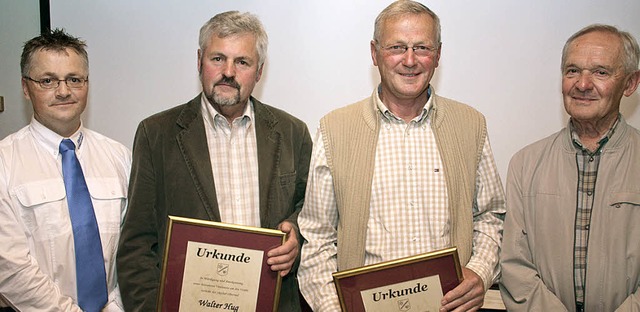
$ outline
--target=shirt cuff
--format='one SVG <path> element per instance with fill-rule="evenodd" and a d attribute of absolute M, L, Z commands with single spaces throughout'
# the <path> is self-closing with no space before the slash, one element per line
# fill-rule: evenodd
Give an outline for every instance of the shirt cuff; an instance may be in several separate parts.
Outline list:
<path fill-rule="evenodd" d="M 477 259 L 472 258 L 465 267 L 471 270 L 475 273 L 480 276 L 484 284 L 484 288 L 485 292 L 493 285 L 494 281 L 494 270 L 488 268 L 486 263 Z"/>

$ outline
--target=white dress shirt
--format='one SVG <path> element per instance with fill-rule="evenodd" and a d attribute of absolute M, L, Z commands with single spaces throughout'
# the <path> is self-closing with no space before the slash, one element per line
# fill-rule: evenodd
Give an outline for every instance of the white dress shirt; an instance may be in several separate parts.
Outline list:
<path fill-rule="evenodd" d="M 63 138 L 33 119 L 30 124 L 0 141 L 0 242 L 0 296 L 10 305 L 21 311 L 81 311 L 77 304 L 76 273 L 73 232 L 67 205 L 59 152 L 59 144 Z M 77 147 L 76 153 L 82 168 L 91 197 L 100 233 L 107 279 L 108 301 L 103 311 L 123 311 L 116 275 L 116 251 L 120 234 L 120 227 L 126 211 L 127 188 L 131 162 L 131 153 L 125 146 L 102 135 L 82 127 L 70 138 Z"/>
<path fill-rule="evenodd" d="M 448 203 L 448 195 L 442 163 L 430 122 L 431 96 L 421 114 L 408 123 L 393 115 L 376 95 L 375 103 L 381 113 L 371 192 L 371 199 L 365 246 L 365 265 L 373 264 L 450 247 L 451 224 Z M 334 195 L 333 180 L 328 166 L 322 132 L 318 129 L 314 143 L 304 207 L 299 215 L 298 222 L 301 233 L 306 240 L 301 252 L 301 263 L 298 274 L 302 293 L 315 311 L 341 311 L 331 273 L 337 271 L 337 231 L 339 218 Z M 470 208 L 474 216 L 473 254 L 466 267 L 478 274 L 487 285 L 491 285 L 497 274 L 498 254 L 501 237 L 502 220 L 496 215 L 504 212 L 504 194 L 488 139 L 484 145 L 476 176 L 475 205 Z M 322 252 L 329 249 L 330 255 Z"/>

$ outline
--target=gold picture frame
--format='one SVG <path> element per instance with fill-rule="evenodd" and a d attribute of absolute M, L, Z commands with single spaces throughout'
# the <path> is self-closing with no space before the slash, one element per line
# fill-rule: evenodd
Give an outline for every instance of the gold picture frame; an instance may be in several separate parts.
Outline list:
<path fill-rule="evenodd" d="M 342 310 L 346 312 L 377 311 L 419 311 L 438 310 L 442 296 L 458 285 L 463 279 L 456 246 L 427 253 L 379 263 L 333 273 L 333 277 Z"/>
<path fill-rule="evenodd" d="M 278 272 L 272 271 L 267 263 L 267 251 L 283 244 L 286 238 L 284 233 L 277 230 L 230 224 L 173 216 L 169 216 L 158 299 L 158 311 L 190 311 L 208 308 L 236 311 L 251 311 L 258 307 L 273 307 L 272 311 L 277 311 L 281 284 L 281 278 Z"/>

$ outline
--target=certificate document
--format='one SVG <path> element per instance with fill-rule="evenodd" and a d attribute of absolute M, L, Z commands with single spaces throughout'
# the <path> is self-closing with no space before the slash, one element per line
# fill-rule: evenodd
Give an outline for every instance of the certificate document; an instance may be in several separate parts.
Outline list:
<path fill-rule="evenodd" d="M 169 217 L 157 307 L 157 311 L 173 312 L 178 311 L 236 312 L 243 311 L 277 311 L 280 297 L 281 278 L 278 272 L 272 271 L 267 263 L 266 252 L 283 244 L 286 238 L 284 233 L 278 230 L 245 226 L 173 216 Z"/>
<path fill-rule="evenodd" d="M 263 253 L 262 251 L 188 241 L 187 246 L 184 275 L 180 301 L 180 311 L 197 311 L 201 310 L 212 311 L 218 310 L 229 311 L 256 311 L 260 276 L 262 267 Z"/>
<path fill-rule="evenodd" d="M 441 300 L 445 293 L 458 286 L 462 279 L 461 270 L 456 247 L 445 249 L 346 270 L 333 273 L 334 282 L 342 310 L 348 312 L 361 312 L 418 311 L 422 312 L 439 310 Z"/>

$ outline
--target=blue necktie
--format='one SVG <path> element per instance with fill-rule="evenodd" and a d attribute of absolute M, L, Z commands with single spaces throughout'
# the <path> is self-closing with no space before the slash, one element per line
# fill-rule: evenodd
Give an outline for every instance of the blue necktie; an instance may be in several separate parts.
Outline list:
<path fill-rule="evenodd" d="M 63 139 L 58 150 L 62 156 L 62 171 L 69 211 L 73 230 L 75 250 L 78 303 L 83 310 L 90 312 L 99 311 L 106 305 L 108 296 L 107 291 L 106 276 L 101 242 L 96 219 L 90 196 L 79 161 L 76 156 L 74 143 L 69 139 Z"/>

